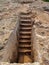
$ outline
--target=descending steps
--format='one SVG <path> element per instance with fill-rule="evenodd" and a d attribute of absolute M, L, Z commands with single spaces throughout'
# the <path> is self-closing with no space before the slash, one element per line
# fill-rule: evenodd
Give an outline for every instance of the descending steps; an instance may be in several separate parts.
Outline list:
<path fill-rule="evenodd" d="M 32 0 L 18 0 L 19 3 L 32 3 L 34 1 Z"/>
<path fill-rule="evenodd" d="M 31 13 L 30 12 L 28 13 L 22 13 L 24 12 L 20 13 L 20 20 L 19 33 L 19 46 L 18 50 L 19 54 L 19 58 L 18 62 L 25 62 L 25 60 L 23 61 L 19 61 L 21 60 L 20 56 L 24 58 L 25 58 L 26 55 L 29 59 L 29 61 L 30 59 L 32 63 L 31 56 L 31 32 L 32 28 L 31 19 Z M 27 55 L 28 53 L 28 57 Z M 22 55 L 21 56 L 21 54 L 22 54 Z M 29 56 L 30 56 L 30 57 L 29 58 Z M 28 61 L 27 60 L 27 62 L 28 62 Z"/>

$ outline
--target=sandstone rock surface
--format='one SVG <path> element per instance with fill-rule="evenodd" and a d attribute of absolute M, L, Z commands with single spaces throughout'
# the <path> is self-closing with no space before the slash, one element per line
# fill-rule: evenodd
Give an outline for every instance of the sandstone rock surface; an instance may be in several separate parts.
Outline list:
<path fill-rule="evenodd" d="M 12 33 L 12 36 L 15 38 L 15 34 L 14 34 L 14 36 L 13 36 L 13 33 L 16 33 L 16 34 L 19 33 L 17 32 L 17 29 L 16 29 L 16 32 L 13 32 L 15 28 L 17 28 L 18 27 L 18 17 L 19 17 L 19 14 L 21 11 L 28 11 L 29 9 L 32 10 L 32 21 L 34 19 L 35 22 L 34 22 L 34 25 L 33 25 L 33 34 L 32 35 L 33 35 L 33 41 L 32 42 L 35 43 L 33 44 L 34 56 L 35 56 L 35 59 L 34 59 L 35 61 L 45 64 L 45 65 L 49 65 L 49 12 L 48 11 L 44 11 L 43 7 L 47 7 L 49 9 L 49 3 L 48 2 L 47 3 L 40 0 L 35 1 L 32 4 L 26 4 L 26 5 L 25 4 L 22 6 L 23 5 L 17 2 L 17 0 L 6 0 L 4 1 L 4 0 L 0 0 L 0 62 L 3 59 L 3 55 L 4 55 L 4 50 L 6 48 L 7 51 L 6 52 L 9 50 L 10 50 L 9 52 L 13 52 L 13 50 L 11 51 L 10 49 L 11 47 L 13 47 L 11 42 L 9 43 L 9 42 L 7 42 L 9 40 L 9 38 Z M 8 63 L 7 64 L 4 62 L 4 63 L 0 63 L 1 65 L 8 65 L 9 63 Z M 35 65 L 39 65 L 35 63 Z M 15 46 L 15 43 L 14 43 L 14 46 Z M 9 45 L 10 45 L 10 48 L 9 48 Z M 13 56 L 9 54 L 10 56 Z M 16 35 L 16 37 L 18 36 Z M 33 63 L 32 65 L 34 65 Z M 13 65 L 13 64 L 10 64 Z M 12 41 L 13 42 L 13 40 Z M 17 33 L 16 33 L 17 32 Z M 12 38 L 11 39 L 12 39 Z M 16 38 L 17 39 L 17 38 Z M 15 40 L 15 39 L 14 39 Z M 7 47 L 8 46 L 8 47 Z M 7 47 L 7 48 L 6 47 Z M 8 48 L 9 48 L 9 49 Z M 12 48 L 13 49 L 13 48 Z M 8 50 L 7 49 L 8 49 Z M 6 54 L 5 54 L 6 55 Z M 16 64 L 15 64 L 16 65 Z"/>
<path fill-rule="evenodd" d="M 1 62 L 0 65 L 39 65 L 41 64 L 37 62 L 33 63 L 28 63 L 20 64 L 18 63 L 19 64 L 15 63 L 12 64 L 11 62 L 11 64 L 7 62 Z"/>

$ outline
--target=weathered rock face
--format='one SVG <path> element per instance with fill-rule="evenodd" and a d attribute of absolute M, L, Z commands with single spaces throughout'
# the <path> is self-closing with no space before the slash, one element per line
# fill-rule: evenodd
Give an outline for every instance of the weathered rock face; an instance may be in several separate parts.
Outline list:
<path fill-rule="evenodd" d="M 41 14 L 35 18 L 35 22 L 33 27 L 34 29 L 34 41 L 33 46 L 34 44 L 33 48 L 34 47 L 35 58 L 37 58 L 34 60 L 41 62 L 45 63 L 45 65 L 48 65 L 49 63 L 49 58 L 48 60 L 49 56 L 49 51 L 48 53 L 49 47 L 49 30 L 48 32 L 49 28 L 49 25 L 48 14 L 47 14 L 43 12 L 43 14 Z M 47 18 L 46 19 L 46 17 L 47 17 Z M 37 59 L 38 59 L 39 60 L 37 60 Z"/>
<path fill-rule="evenodd" d="M 13 63 L 13 64 L 11 62 L 11 64 L 7 62 L 1 62 L 0 65 L 35 65 L 39 65 L 41 64 L 37 62 L 33 63 L 26 63 L 22 64 L 18 63 L 18 64 L 17 63 Z"/>
<path fill-rule="evenodd" d="M 32 15 L 32 19 L 33 17 L 35 21 L 33 27 L 33 35 L 32 33 L 33 37 L 32 35 L 33 39 L 32 38 L 33 45 L 32 43 L 34 54 L 34 60 L 44 64 L 47 65 L 49 65 L 49 12 L 43 11 L 43 7 L 45 6 L 49 8 L 48 5 L 49 7 L 49 3 L 44 2 L 43 4 L 43 1 L 39 1 L 39 0 L 38 1 L 34 1 L 34 3 L 32 3 L 31 7 L 30 4 L 26 4 L 25 6 L 25 3 L 22 7 L 22 4 L 18 3 L 17 0 L 5 0 L 7 1 L 0 0 L 0 7 L 1 5 L 0 10 L 0 61 L 3 60 L 1 61 L 6 61 L 10 62 L 11 61 L 12 63 L 13 59 L 13 55 L 14 56 L 18 54 L 14 51 L 17 51 L 17 44 L 16 43 L 17 39 L 18 27 L 17 29 L 18 25 L 18 17 L 20 12 L 23 11 L 28 11 L 28 9 L 31 9 L 33 14 Z M 4 63 L 1 63 L 1 65 L 4 65 Z M 15 27 L 16 27 L 15 31 L 14 29 Z M 15 55 L 12 54 L 15 53 Z M 14 30 L 14 32 L 12 31 Z M 36 63 L 35 65 L 37 65 Z M 17 59 L 17 56 L 16 57 Z"/>
<path fill-rule="evenodd" d="M 5 62 L 16 62 L 16 59 L 17 59 L 17 52 L 18 52 L 17 49 L 18 48 L 18 40 L 17 40 L 17 37 L 18 35 L 16 36 L 16 33 L 18 32 L 16 29 L 13 31 L 13 33 L 10 35 L 9 39 L 8 38 L 7 45 L 5 47 L 3 51 L 3 57 L 1 61 L 5 61 Z M 17 31 L 17 32 L 16 32 Z"/>

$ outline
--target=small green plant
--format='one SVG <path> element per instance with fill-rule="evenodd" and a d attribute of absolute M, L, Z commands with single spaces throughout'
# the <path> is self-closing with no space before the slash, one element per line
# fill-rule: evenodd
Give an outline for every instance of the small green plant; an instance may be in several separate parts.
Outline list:
<path fill-rule="evenodd" d="M 44 0 L 42 1 L 49 2 L 49 0 Z"/>

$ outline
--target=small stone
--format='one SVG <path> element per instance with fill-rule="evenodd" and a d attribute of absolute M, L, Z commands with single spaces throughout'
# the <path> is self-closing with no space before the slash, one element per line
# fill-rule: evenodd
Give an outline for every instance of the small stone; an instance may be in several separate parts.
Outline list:
<path fill-rule="evenodd" d="M 1 46 L 0 44 L 0 49 L 1 51 L 4 47 L 5 46 Z"/>
<path fill-rule="evenodd" d="M 2 28 L 5 29 L 5 27 Z"/>

